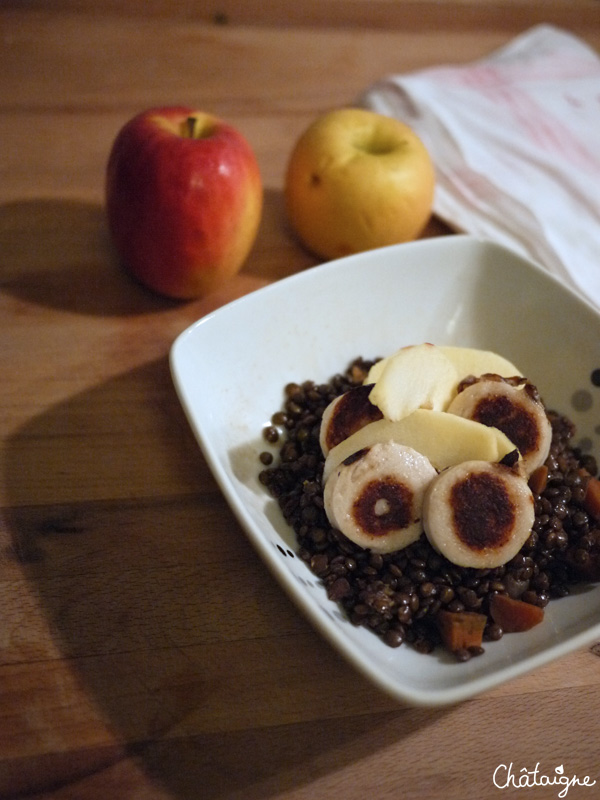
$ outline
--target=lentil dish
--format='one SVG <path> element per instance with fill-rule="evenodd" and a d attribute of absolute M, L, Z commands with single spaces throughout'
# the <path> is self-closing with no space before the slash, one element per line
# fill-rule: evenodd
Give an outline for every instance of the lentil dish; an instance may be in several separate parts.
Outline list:
<path fill-rule="evenodd" d="M 268 443 L 276 446 L 276 453 L 266 450 L 260 453 L 260 482 L 277 501 L 288 524 L 295 530 L 299 556 L 322 582 L 330 600 L 339 604 L 352 624 L 366 627 L 393 648 L 405 643 L 424 654 L 443 644 L 440 621 L 445 612 L 474 612 L 485 617 L 482 643 L 500 639 L 506 632 L 491 614 L 490 607 L 497 594 L 515 599 L 541 610 L 552 600 L 567 596 L 575 584 L 599 580 L 600 522 L 586 500 L 588 485 L 597 472 L 596 459 L 573 446 L 574 424 L 566 417 L 554 411 L 547 411 L 552 428 L 552 442 L 543 481 L 529 480 L 535 503 L 535 519 L 531 534 L 518 554 L 502 566 L 490 569 L 456 566 L 435 551 L 423 533 L 417 541 L 396 553 L 376 554 L 353 543 L 330 524 L 324 509 L 322 479 L 324 459 L 319 442 L 321 415 L 332 399 L 363 382 L 373 362 L 358 358 L 323 385 L 309 380 L 285 386 L 283 407 L 274 412 L 262 435 Z M 465 661 L 484 652 L 483 645 L 452 649 L 457 660 Z"/>

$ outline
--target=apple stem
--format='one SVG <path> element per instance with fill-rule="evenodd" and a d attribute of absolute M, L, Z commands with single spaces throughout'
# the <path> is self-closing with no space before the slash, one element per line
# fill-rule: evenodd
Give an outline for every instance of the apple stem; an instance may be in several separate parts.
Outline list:
<path fill-rule="evenodd" d="M 187 118 L 188 132 L 189 136 L 194 139 L 197 138 L 199 121 L 197 117 L 190 116 Z"/>

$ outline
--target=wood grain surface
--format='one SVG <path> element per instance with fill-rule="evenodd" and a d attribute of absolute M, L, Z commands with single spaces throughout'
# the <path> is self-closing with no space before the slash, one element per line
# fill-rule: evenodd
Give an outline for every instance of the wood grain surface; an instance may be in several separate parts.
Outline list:
<path fill-rule="evenodd" d="M 177 800 L 316 800 L 554 798 L 557 787 L 497 790 L 491 776 L 500 763 L 567 773 L 599 779 L 596 788 L 572 787 L 569 800 L 592 800 L 599 795 L 600 657 L 588 648 L 459 706 L 438 710 L 403 708 L 367 683 L 322 640 L 280 590 L 238 527 L 196 445 L 172 388 L 167 357 L 173 339 L 193 321 L 237 296 L 318 263 L 295 240 L 285 220 L 281 191 L 286 160 L 299 133 L 319 112 L 352 102 L 371 82 L 385 74 L 482 57 L 534 23 L 548 21 L 568 27 L 600 50 L 600 4 L 595 0 L 492 0 L 452 2 L 361 0 L 193 3 L 162 0 L 59 0 L 47 2 L 4 2 L 0 7 L 0 432 L 2 443 L 0 498 L 0 798 Z M 180 303 L 158 298 L 130 280 L 110 247 L 103 209 L 104 170 L 111 142 L 124 121 L 147 106 L 185 102 L 223 116 L 243 131 L 259 156 L 267 200 L 258 239 L 242 273 L 223 290 L 202 300 Z M 425 235 L 447 235 L 448 229 L 433 219 Z"/>

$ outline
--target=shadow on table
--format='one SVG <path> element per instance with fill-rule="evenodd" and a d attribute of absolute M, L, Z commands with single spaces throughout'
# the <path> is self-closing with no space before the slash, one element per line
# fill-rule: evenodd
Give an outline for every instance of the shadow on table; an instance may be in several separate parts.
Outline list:
<path fill-rule="evenodd" d="M 220 797 L 267 798 L 286 788 L 304 784 L 362 758 L 437 718 L 441 712 L 400 709 L 352 670 L 310 627 L 271 578 L 235 522 L 206 466 L 172 390 L 166 358 L 141 367 L 73 397 L 31 420 L 9 440 L 5 451 L 4 478 L 10 504 L 6 521 L 12 538 L 12 558 L 18 559 L 37 594 L 46 619 L 41 623 L 111 730 L 152 781 L 163 785 L 176 797 L 191 799 L 216 800 Z M 49 657 L 42 644 L 29 656 L 42 662 Z M 67 500 L 68 496 L 92 498 L 84 503 Z M 305 720 L 324 718 L 318 726 Z"/>
<path fill-rule="evenodd" d="M 123 268 L 110 240 L 103 205 L 78 200 L 34 199 L 13 202 L 0 206 L 0 281 L 3 291 L 19 299 L 42 306 L 92 316 L 127 316 L 171 310 L 191 304 L 157 296 L 136 282 Z M 296 245 L 285 221 L 280 191 L 266 190 L 263 214 L 256 245 L 249 255 L 238 279 L 260 284 L 281 278 L 315 264 L 316 259 Z"/>
<path fill-rule="evenodd" d="M 309 783 L 392 744 L 440 717 L 441 711 L 401 709 L 357 674 L 316 634 L 275 583 L 244 537 L 202 458 L 173 390 L 167 359 L 166 332 L 153 350 L 163 348 L 164 354 L 71 397 L 30 419 L 7 440 L 2 475 L 7 495 L 6 523 L 12 545 L 7 557 L 19 562 L 44 616 L 31 622 L 40 631 L 28 641 L 27 662 L 39 665 L 40 684 L 56 704 L 56 726 L 67 732 L 77 708 L 87 697 L 122 749 L 122 758 L 110 740 L 90 755 L 74 739 L 49 769 L 22 775 L 12 792 L 47 790 L 50 773 L 55 787 L 52 798 L 71 797 L 69 783 L 79 779 L 82 798 L 87 788 L 125 798 L 137 794 L 139 780 L 148 780 L 143 796 L 212 800 L 226 798 L 261 800 Z M 167 311 L 175 315 L 165 331 L 180 327 L 224 298 L 183 306 L 155 297 L 129 280 L 109 253 L 100 207 L 81 203 L 40 202 L 0 207 L 0 277 L 5 293 L 20 301 L 89 316 L 125 316 Z M 276 218 L 279 201 L 271 197 L 271 216 L 267 219 L 266 272 L 251 256 L 248 276 L 235 288 L 238 295 L 309 262 L 309 257 L 298 253 L 282 266 L 275 263 Z M 62 671 L 75 674 L 84 698 L 52 698 Z M 44 677 L 51 662 L 59 678 Z M 56 646 L 65 660 L 56 663 Z M 31 735 L 51 736 L 42 728 Z"/>
<path fill-rule="evenodd" d="M 121 316 L 157 311 L 174 306 L 174 301 L 155 296 L 131 279 L 121 267 L 111 245 L 102 205 L 75 200 L 36 199 L 19 201 L 0 206 L 0 279 L 3 291 L 17 298 L 46 307 L 88 315 Z"/>

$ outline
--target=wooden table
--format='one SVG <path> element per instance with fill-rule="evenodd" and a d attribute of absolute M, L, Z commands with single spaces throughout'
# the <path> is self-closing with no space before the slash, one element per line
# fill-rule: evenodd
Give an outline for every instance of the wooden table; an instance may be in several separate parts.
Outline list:
<path fill-rule="evenodd" d="M 285 219 L 281 192 L 286 159 L 298 135 L 319 112 L 351 102 L 382 74 L 481 57 L 536 22 L 549 21 L 569 28 L 600 49 L 599 0 L 418 1 L 328 0 L 281 2 L 170 3 L 166 0 L 15 2 L 0 9 L 0 420 L 2 443 L 0 578 L 0 797 L 87 798 L 239 800 L 334 798 L 556 798 L 556 788 L 509 789 L 500 795 L 491 778 L 499 763 L 550 773 L 562 763 L 566 774 L 599 778 L 600 658 L 589 648 L 464 704 L 442 710 L 404 709 L 365 681 L 322 640 L 280 590 L 239 529 L 201 456 L 173 392 L 167 358 L 172 341 L 189 323 L 232 298 L 316 263 L 292 238 Z M 216 296 L 185 304 L 159 299 L 133 283 L 122 271 L 109 244 L 103 209 L 103 173 L 110 145 L 119 127 L 141 108 L 177 102 L 204 108 L 227 118 L 246 134 L 260 158 L 267 201 L 258 241 L 241 275 Z M 599 797 L 597 788 L 571 788 L 569 799 Z M 440 223 L 432 222 L 427 234 L 447 233 Z"/>

